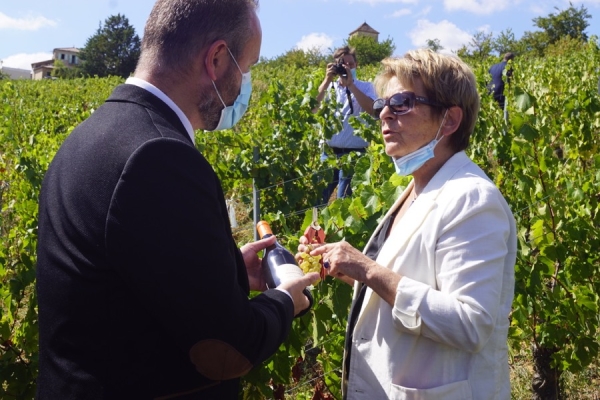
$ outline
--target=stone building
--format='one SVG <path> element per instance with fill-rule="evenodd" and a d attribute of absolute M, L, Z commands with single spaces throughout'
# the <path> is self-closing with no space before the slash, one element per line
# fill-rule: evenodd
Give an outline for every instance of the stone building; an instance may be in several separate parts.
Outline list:
<path fill-rule="evenodd" d="M 54 64 L 56 60 L 61 61 L 66 67 L 71 68 L 79 64 L 79 49 L 73 47 L 69 48 L 55 48 L 53 51 L 53 59 L 32 63 L 32 76 L 34 80 L 38 80 L 51 77 L 52 70 L 54 69 Z"/>
<path fill-rule="evenodd" d="M 377 42 L 378 42 L 378 38 L 379 32 L 374 29 L 365 22 L 363 24 L 349 34 L 350 39 L 351 38 L 355 36 L 367 36 L 372 38 Z"/>

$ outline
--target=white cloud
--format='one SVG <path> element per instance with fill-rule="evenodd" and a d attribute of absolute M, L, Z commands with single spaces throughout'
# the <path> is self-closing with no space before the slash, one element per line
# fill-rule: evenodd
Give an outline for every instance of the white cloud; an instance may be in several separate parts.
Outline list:
<path fill-rule="evenodd" d="M 531 12 L 536 15 L 542 15 L 546 14 L 546 8 L 537 4 L 532 4 L 530 7 Z"/>
<path fill-rule="evenodd" d="M 432 10 L 432 6 L 427 6 L 418 13 L 417 12 L 416 16 L 424 16 L 428 15 L 431 11 Z"/>
<path fill-rule="evenodd" d="M 427 20 L 418 20 L 417 25 L 409 34 L 413 45 L 417 47 L 427 47 L 427 40 L 431 40 L 438 39 L 443 48 L 440 52 L 449 54 L 459 49 L 464 45 L 468 45 L 472 38 L 472 35 L 460 29 L 455 25 L 448 21 L 444 20 L 438 23 L 433 23 Z"/>
<path fill-rule="evenodd" d="M 485 33 L 490 33 L 491 31 L 491 27 L 488 23 L 477 28 L 477 32 L 478 31 Z"/>
<path fill-rule="evenodd" d="M 24 18 L 12 18 L 1 12 L 0 13 L 0 30 L 4 29 L 19 30 L 24 30 L 35 31 L 45 27 L 53 27 L 57 25 L 57 22 L 42 16 L 32 17 L 34 16 L 28 16 Z"/>
<path fill-rule="evenodd" d="M 300 41 L 296 43 L 296 48 L 306 51 L 313 50 L 317 49 L 319 52 L 324 53 L 333 46 L 334 39 L 323 33 L 311 33 L 311 34 L 303 36 Z"/>
<path fill-rule="evenodd" d="M 52 53 L 39 52 L 30 54 L 22 53 L 12 55 L 6 58 L 2 59 L 2 66 L 5 67 L 17 68 L 31 70 L 31 64 L 37 62 L 53 59 L 51 58 L 53 57 Z"/>
<path fill-rule="evenodd" d="M 406 15 L 410 15 L 412 12 L 410 9 L 404 8 L 393 12 L 393 13 L 385 17 L 388 18 L 398 18 Z"/>
<path fill-rule="evenodd" d="M 466 11 L 478 14 L 489 14 L 506 9 L 516 1 L 514 0 L 444 0 L 445 9 L 449 11 Z"/>

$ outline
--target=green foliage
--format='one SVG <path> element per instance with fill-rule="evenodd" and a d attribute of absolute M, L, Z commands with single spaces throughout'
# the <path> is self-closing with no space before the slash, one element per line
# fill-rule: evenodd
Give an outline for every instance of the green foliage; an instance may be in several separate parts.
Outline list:
<path fill-rule="evenodd" d="M 83 74 L 91 77 L 96 76 L 100 77 L 115 76 L 126 78 L 134 71 L 140 55 L 140 40 L 133 27 L 129 23 L 128 19 L 123 15 L 117 14 L 106 19 L 103 26 L 99 26 L 97 32 L 87 40 L 85 46 L 81 50 L 79 55 L 82 62 L 80 67 Z"/>
<path fill-rule="evenodd" d="M 582 4 L 578 10 L 570 3 L 570 7 L 568 9 L 561 11 L 555 6 L 555 10 L 560 11 L 556 14 L 552 13 L 545 17 L 538 17 L 533 19 L 534 25 L 541 29 L 541 31 L 525 32 L 523 36 L 518 43 L 519 53 L 531 52 L 537 56 L 543 56 L 547 47 L 554 44 L 567 37 L 584 42 L 588 40 L 585 30 L 589 25 L 588 21 L 591 17 L 586 8 Z"/>
<path fill-rule="evenodd" d="M 356 35 L 344 41 L 344 45 L 348 45 L 350 47 L 355 49 L 358 63 L 360 65 L 378 65 L 383 59 L 392 55 L 395 49 L 395 45 L 393 44 L 393 40 L 389 38 L 381 42 L 379 42 L 370 37 L 362 35 Z"/>
<path fill-rule="evenodd" d="M 440 40 L 436 38 L 437 39 L 427 39 L 426 44 L 427 42 L 427 48 L 431 49 L 432 51 L 437 52 L 444 49 L 444 47 L 440 45 Z"/>
<path fill-rule="evenodd" d="M 595 43 L 589 43 L 579 51 L 540 60 L 514 59 L 511 85 L 506 90 L 509 120 L 507 124 L 489 97 L 484 98 L 471 152 L 473 157 L 485 166 L 511 204 L 519 230 L 519 250 L 516 271 L 516 284 L 512 318 L 511 338 L 515 344 L 530 339 L 535 348 L 554 349 L 553 366 L 559 371 L 581 371 L 598 356 L 600 258 L 595 250 L 600 244 L 598 233 L 600 226 L 600 182 L 599 165 L 600 100 L 597 94 L 597 75 L 595 71 L 600 60 L 600 54 Z"/>
<path fill-rule="evenodd" d="M 520 53 L 532 53 L 536 57 L 542 57 L 545 49 L 549 43 L 549 38 L 547 33 L 543 31 L 535 31 L 533 32 L 527 31 L 519 41 L 517 45 Z"/>
<path fill-rule="evenodd" d="M 457 55 L 464 60 L 473 63 L 480 63 L 487 59 L 491 54 L 494 47 L 493 36 L 492 32 L 487 34 L 479 30 L 472 38 L 468 45 L 464 45 L 457 51 Z"/>
<path fill-rule="evenodd" d="M 584 30 L 589 26 L 588 20 L 592 17 L 587 11 L 587 8 L 581 5 L 579 9 L 575 8 L 570 1 L 568 9 L 561 11 L 556 6 L 555 9 L 559 12 L 556 14 L 552 13 L 545 17 L 538 17 L 533 19 L 534 25 L 546 32 L 550 44 L 554 43 L 560 39 L 566 36 L 576 39 L 587 41 L 588 37 Z"/>
<path fill-rule="evenodd" d="M 502 31 L 495 37 L 490 33 L 479 31 L 474 35 L 469 43 L 462 46 L 456 53 L 460 58 L 478 63 L 483 62 L 495 51 L 499 57 L 510 51 L 521 56 L 541 57 L 545 55 L 554 55 L 562 52 L 566 53 L 579 45 L 585 44 L 588 40 L 585 30 L 589 25 L 588 21 L 591 17 L 583 5 L 577 10 L 570 2 L 570 8 L 561 11 L 555 7 L 558 13 L 552 13 L 545 17 L 538 17 L 533 19 L 534 25 L 542 30 L 526 31 L 521 38 L 517 40 L 511 28 Z M 428 47 L 432 45 L 428 42 Z"/>
<path fill-rule="evenodd" d="M 72 79 L 81 76 L 81 70 L 78 68 L 70 68 L 65 65 L 61 60 L 54 60 L 54 68 L 51 72 L 51 76 L 58 78 L 65 79 Z"/>
<path fill-rule="evenodd" d="M 284 68 L 291 67 L 295 69 L 300 69 L 314 67 L 324 67 L 327 63 L 329 56 L 324 54 L 317 48 L 308 50 L 294 49 L 288 51 L 284 54 L 272 59 L 261 58 L 260 62 L 269 68 Z"/>
<path fill-rule="evenodd" d="M 492 49 L 497 52 L 498 56 L 502 56 L 508 52 L 516 52 L 517 48 L 517 42 L 511 28 L 501 31 L 498 35 L 492 42 Z"/>
<path fill-rule="evenodd" d="M 493 35 L 490 33 L 486 33 L 482 31 L 478 31 L 473 37 L 470 43 L 472 50 L 472 56 L 477 60 L 483 60 L 487 58 L 491 53 L 493 49 L 493 44 L 492 39 Z"/>
<path fill-rule="evenodd" d="M 564 56 L 569 57 L 569 55 L 574 53 L 578 53 L 584 50 L 588 45 L 586 42 L 584 42 L 577 38 L 573 38 L 569 36 L 566 36 L 549 45 L 545 50 L 545 57 L 553 57 Z"/>
<path fill-rule="evenodd" d="M 37 374 L 38 334 L 36 293 L 34 289 L 37 234 L 37 201 L 43 176 L 54 154 L 68 133 L 104 101 L 117 81 L 113 80 L 78 79 L 69 81 L 53 80 L 33 81 L 29 80 L 5 81 L 0 86 L 0 295 L 0 399 L 32 399 L 35 389 L 35 378 Z"/>
<path fill-rule="evenodd" d="M 597 91 L 600 53 L 594 39 L 575 47 L 570 41 L 559 42 L 554 58 L 517 57 L 513 62 L 512 84 L 507 87 L 508 122 L 485 89 L 490 59 L 471 62 L 482 98 L 480 115 L 468 152 L 502 190 L 514 213 L 519 231 L 519 249 L 510 337 L 511 346 L 517 350 L 524 342 L 542 348 L 556 348 L 553 365 L 563 371 L 581 371 L 597 357 L 599 344 L 600 242 L 600 158 L 599 154 L 600 102 Z M 343 239 L 362 249 L 378 222 L 409 181 L 396 175 L 381 142 L 378 124 L 365 114 L 351 121 L 356 133 L 371 143 L 365 155 L 320 161 L 319 139 L 331 137 L 339 128 L 334 105 L 325 101 L 314 114 L 316 87 L 324 78 L 323 66 L 297 68 L 291 63 L 260 62 L 253 70 L 254 93 L 248 113 L 234 129 L 217 132 L 196 132 L 196 145 L 218 173 L 227 196 L 250 208 L 253 181 L 259 190 L 262 217 L 270 221 L 281 241 L 293 251 L 310 219 L 310 211 L 329 178 L 330 168 L 336 166 L 354 169 L 353 196 L 333 200 L 318 216 L 330 242 Z M 0 86 L 0 399 L 33 398 L 37 368 L 37 307 L 34 287 L 37 231 L 37 201 L 41 180 L 49 163 L 64 138 L 108 97 L 121 78 L 27 81 L 3 81 Z M 275 390 L 284 389 L 291 398 L 311 398 L 313 393 L 327 390 L 339 399 L 344 334 L 351 297 L 351 287 L 329 277 L 314 289 L 315 307 L 307 315 L 294 321 L 293 332 L 275 355 L 244 378 L 245 399 L 273 398 Z M 377 66 L 359 66 L 360 79 L 371 80 L 377 71 Z M 250 233 L 239 244 L 252 240 Z"/>

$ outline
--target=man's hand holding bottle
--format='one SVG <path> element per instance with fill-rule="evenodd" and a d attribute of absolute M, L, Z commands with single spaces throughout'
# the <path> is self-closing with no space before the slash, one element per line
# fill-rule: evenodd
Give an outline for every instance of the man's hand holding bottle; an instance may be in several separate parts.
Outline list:
<path fill-rule="evenodd" d="M 256 226 L 261 240 L 243 246 L 241 250 L 247 269 L 251 290 L 262 291 L 275 288 L 287 292 L 290 296 L 294 304 L 294 315 L 299 316 L 307 312 L 312 304 L 312 296 L 307 288 L 314 280 L 318 279 L 318 274 L 312 273 L 304 275 L 293 255 L 287 249 L 277 242 L 268 223 L 262 221 Z M 259 260 L 258 253 L 264 249 L 264 257 Z"/>

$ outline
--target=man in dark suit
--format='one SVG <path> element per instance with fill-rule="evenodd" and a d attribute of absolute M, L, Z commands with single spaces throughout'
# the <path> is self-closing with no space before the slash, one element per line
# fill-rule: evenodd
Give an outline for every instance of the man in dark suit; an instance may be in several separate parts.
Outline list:
<path fill-rule="evenodd" d="M 40 197 L 37 279 L 40 335 L 40 367 L 37 382 L 37 399 L 233 399 L 239 396 L 239 377 L 273 354 L 288 334 L 293 317 L 310 304 L 301 291 L 318 277 L 313 273 L 266 291 L 257 253 L 275 242 L 273 237 L 237 248 L 232 236 L 223 194 L 217 175 L 194 146 L 194 129 L 212 130 L 230 127 L 242 116 L 249 99 L 250 82 L 249 67 L 258 61 L 262 31 L 256 14 L 257 0 L 157 0 L 147 22 L 142 45 L 142 52 L 135 74 L 65 140 L 46 173 Z M 249 290 L 265 291 L 250 301 Z"/>
<path fill-rule="evenodd" d="M 511 52 L 507 52 L 504 56 L 502 61 L 498 63 L 491 66 L 489 70 L 492 80 L 488 86 L 489 92 L 494 98 L 500 107 L 500 108 L 504 109 L 505 103 L 505 99 L 504 90 L 505 82 L 503 77 L 508 61 L 512 60 L 516 56 Z M 513 70 L 509 69 L 506 72 L 507 81 L 509 80 Z"/>

